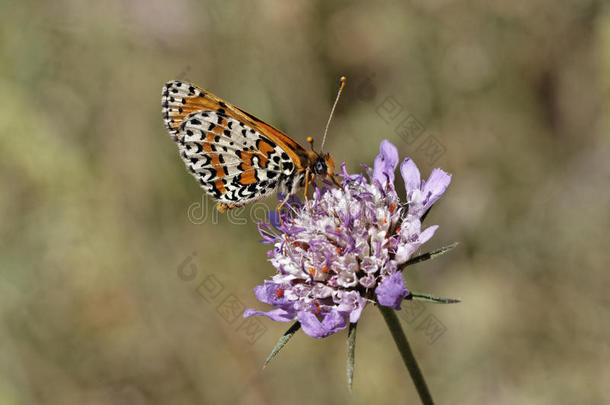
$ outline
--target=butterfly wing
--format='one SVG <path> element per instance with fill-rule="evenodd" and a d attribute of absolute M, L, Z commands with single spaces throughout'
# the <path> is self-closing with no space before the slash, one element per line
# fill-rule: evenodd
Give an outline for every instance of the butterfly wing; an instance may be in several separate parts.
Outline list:
<path fill-rule="evenodd" d="M 307 159 L 307 153 L 303 147 L 280 131 L 241 109 L 194 85 L 178 81 L 171 81 L 164 86 L 162 97 L 162 110 L 165 126 L 178 144 L 180 154 L 187 167 L 206 191 L 221 203 L 230 207 L 238 206 L 263 197 L 271 193 L 288 180 L 293 182 L 294 174 L 300 171 Z"/>

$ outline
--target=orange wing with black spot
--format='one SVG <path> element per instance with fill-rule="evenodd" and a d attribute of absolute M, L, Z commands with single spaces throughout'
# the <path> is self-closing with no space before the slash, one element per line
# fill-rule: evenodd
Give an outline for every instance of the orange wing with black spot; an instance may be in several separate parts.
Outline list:
<path fill-rule="evenodd" d="M 308 154 L 301 145 L 277 129 L 241 109 L 194 85 L 178 81 L 171 81 L 164 86 L 162 94 L 162 112 L 165 126 L 178 144 L 180 154 L 187 167 L 207 192 L 219 201 L 219 210 L 241 205 L 265 196 L 275 191 L 293 194 L 303 183 L 305 167 L 308 163 Z"/>

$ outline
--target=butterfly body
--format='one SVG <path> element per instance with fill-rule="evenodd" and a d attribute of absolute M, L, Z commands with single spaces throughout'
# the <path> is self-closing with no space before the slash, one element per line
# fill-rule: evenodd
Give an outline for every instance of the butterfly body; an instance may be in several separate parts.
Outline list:
<path fill-rule="evenodd" d="M 179 81 L 170 81 L 164 86 L 162 94 L 162 112 L 165 126 L 178 145 L 180 155 L 186 166 L 207 193 L 216 199 L 219 211 L 241 206 L 276 192 L 291 195 L 312 181 L 316 175 L 332 177 L 334 166 L 331 156 L 307 150 L 297 142 L 275 128 L 243 110 L 194 85 Z"/>

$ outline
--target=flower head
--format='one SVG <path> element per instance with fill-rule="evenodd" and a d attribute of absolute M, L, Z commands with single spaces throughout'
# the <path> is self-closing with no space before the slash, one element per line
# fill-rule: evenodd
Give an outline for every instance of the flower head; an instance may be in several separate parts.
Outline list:
<path fill-rule="evenodd" d="M 289 213 L 283 217 L 283 223 L 272 220 L 273 225 L 259 223 L 259 230 L 265 242 L 275 245 L 269 253 L 270 261 L 278 272 L 270 279 L 254 289 L 256 297 L 262 302 L 272 305 L 275 309 L 265 312 L 248 309 L 243 316 L 263 315 L 277 321 L 299 320 L 305 333 L 317 338 L 325 337 L 347 327 L 348 322 L 357 322 L 366 304 L 372 302 L 399 309 L 402 300 L 409 294 L 399 266 L 407 261 L 420 246 L 432 237 L 437 227 L 432 226 L 422 230 L 421 218 L 434 202 L 438 200 L 448 186 L 451 176 L 439 169 L 434 170 L 427 182 L 421 182 L 418 169 L 410 159 L 405 159 L 401 166 L 401 173 L 405 182 L 407 193 L 407 203 L 401 203 L 394 187 L 394 173 L 399 161 L 396 147 L 384 139 L 371 174 L 349 174 L 342 164 L 342 188 L 327 187 L 316 189 L 308 207 L 296 201 L 289 204 Z"/>

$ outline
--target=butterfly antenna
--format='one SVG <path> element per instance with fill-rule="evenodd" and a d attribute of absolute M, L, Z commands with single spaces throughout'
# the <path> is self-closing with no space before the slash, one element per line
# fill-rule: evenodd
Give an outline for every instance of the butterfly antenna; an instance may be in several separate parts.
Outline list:
<path fill-rule="evenodd" d="M 327 134 L 328 129 L 335 110 L 337 104 L 342 92 L 345 85 L 346 79 L 345 75 L 340 78 L 340 87 L 338 91 L 337 95 L 331 110 L 330 115 L 325 128 L 323 137 L 320 150 L 322 150 L 325 143 L 325 141 Z"/>

